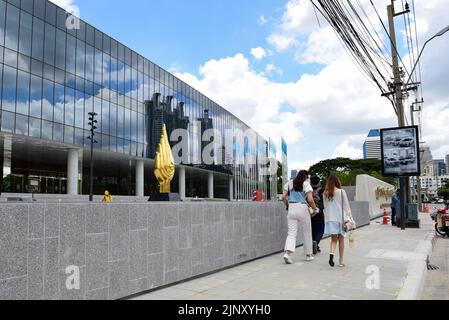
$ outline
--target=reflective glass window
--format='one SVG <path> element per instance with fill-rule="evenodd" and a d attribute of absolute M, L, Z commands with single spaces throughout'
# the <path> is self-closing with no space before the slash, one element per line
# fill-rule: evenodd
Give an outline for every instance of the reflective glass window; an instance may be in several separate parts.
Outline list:
<path fill-rule="evenodd" d="M 31 56 L 32 27 L 32 22 L 33 20 L 31 15 L 27 13 L 22 11 L 21 13 L 20 26 L 19 47 L 19 52 L 20 52 L 28 56 Z"/>
<path fill-rule="evenodd" d="M 109 55 L 107 54 L 103 54 L 103 88 L 108 89 L 110 88 L 110 81 L 111 63 L 111 59 Z M 103 94 L 104 93 L 108 93 L 109 90 L 104 90 Z"/>
<path fill-rule="evenodd" d="M 1 131 L 4 132 L 13 133 L 14 129 L 15 119 L 15 114 L 10 112 L 4 111 L 2 112 L 1 123 Z"/>
<path fill-rule="evenodd" d="M 53 128 L 53 139 L 54 141 L 63 142 L 63 128 L 64 126 L 62 124 L 54 123 Z"/>
<path fill-rule="evenodd" d="M 110 139 L 109 144 L 109 150 L 112 152 L 117 152 L 117 140 L 116 138 L 111 136 L 109 139 Z"/>
<path fill-rule="evenodd" d="M 124 119 L 125 121 L 124 115 L 125 111 L 123 107 L 122 106 L 118 106 L 117 113 L 117 137 L 122 138 L 124 138 Z"/>
<path fill-rule="evenodd" d="M 18 43 L 19 21 L 19 9 L 9 4 L 7 4 L 6 27 L 6 29 L 5 46 L 13 50 L 17 51 L 18 49 Z"/>
<path fill-rule="evenodd" d="M 2 109 L 10 111 L 15 112 L 16 92 L 16 88 L 17 70 L 8 66 L 4 66 L 3 79 L 2 102 Z"/>
<path fill-rule="evenodd" d="M 88 25 L 86 25 L 86 41 L 90 46 L 94 46 L 95 44 L 95 30 L 92 26 Z"/>
<path fill-rule="evenodd" d="M 102 53 L 100 50 L 96 49 L 95 50 L 95 64 L 94 69 L 95 67 L 94 81 L 95 83 L 100 84 L 102 83 L 103 63 L 102 58 Z"/>
<path fill-rule="evenodd" d="M 17 114 L 16 116 L 15 133 L 21 135 L 28 135 L 28 117 L 26 116 Z"/>
<path fill-rule="evenodd" d="M 100 131 L 104 134 L 109 134 L 109 110 L 109 102 L 108 102 L 104 100 L 102 102 L 102 108 L 101 125 L 102 131 Z"/>
<path fill-rule="evenodd" d="M 79 128 L 83 128 L 84 122 L 84 93 L 80 91 L 76 91 L 75 113 L 75 126 Z"/>
<path fill-rule="evenodd" d="M 64 143 L 66 143 L 73 144 L 74 140 L 74 128 L 69 126 L 64 126 Z"/>
<path fill-rule="evenodd" d="M 125 59 L 124 61 L 128 66 L 132 66 L 132 54 L 130 49 L 126 47 L 125 48 Z"/>
<path fill-rule="evenodd" d="M 46 120 L 52 121 L 53 119 L 54 105 L 54 86 L 53 82 L 44 79 L 43 84 L 43 95 L 42 114 L 42 118 Z"/>
<path fill-rule="evenodd" d="M 110 125 L 110 135 L 112 136 L 116 136 L 117 134 L 117 105 L 112 103 L 111 102 L 109 115 L 110 117 L 109 123 Z"/>
<path fill-rule="evenodd" d="M 64 92 L 64 86 L 57 84 L 55 84 L 54 105 L 54 121 L 59 123 L 63 123 L 64 121 L 64 103 L 65 99 Z"/>
<path fill-rule="evenodd" d="M 66 49 L 66 33 L 58 29 L 56 32 L 56 66 L 61 69 L 65 71 L 65 59 L 66 53 L 65 55 Z"/>
<path fill-rule="evenodd" d="M 85 45 L 83 41 L 79 40 L 77 40 L 77 46 L 76 53 L 77 51 L 76 58 L 76 75 L 84 78 L 85 55 Z"/>
<path fill-rule="evenodd" d="M 44 60 L 47 64 L 54 65 L 55 63 L 55 36 L 56 28 L 53 26 L 47 23 L 45 26 L 45 33 Z"/>
<path fill-rule="evenodd" d="M 41 61 L 43 60 L 44 48 L 44 27 L 45 25 L 43 21 L 34 17 L 33 20 L 33 30 L 32 51 L 32 57 L 36 59 Z"/>
<path fill-rule="evenodd" d="M 138 119 L 137 116 L 137 112 L 133 111 L 131 111 L 131 140 L 133 141 L 137 141 Z"/>
<path fill-rule="evenodd" d="M 111 41 L 110 37 L 105 34 L 103 34 L 103 51 L 108 54 L 110 54 L 110 51 Z"/>
<path fill-rule="evenodd" d="M 31 73 L 38 76 L 42 77 L 43 75 L 43 64 L 42 62 L 38 60 L 32 59 L 31 64 Z"/>
<path fill-rule="evenodd" d="M 43 100 L 42 91 L 42 79 L 39 77 L 32 75 L 31 74 L 30 96 L 30 115 L 37 118 L 41 118 L 42 108 L 42 104 L 52 103 L 53 99 L 52 98 L 48 100 Z M 44 95 L 44 99 L 46 98 Z"/>
<path fill-rule="evenodd" d="M 75 128 L 75 137 L 74 144 L 82 146 L 84 143 L 84 130 Z"/>
<path fill-rule="evenodd" d="M 66 60 L 66 71 L 72 73 L 70 74 L 75 74 L 76 58 L 76 38 L 71 35 L 67 34 L 67 39 Z"/>
<path fill-rule="evenodd" d="M 77 38 L 83 41 L 85 41 L 86 35 L 86 24 L 85 22 L 80 20 L 79 30 L 78 28 L 77 33 Z"/>
<path fill-rule="evenodd" d="M 21 114 L 28 115 L 29 113 L 30 90 L 30 74 L 26 72 L 20 71 L 18 71 L 17 88 L 17 97 L 16 112 Z"/>
<path fill-rule="evenodd" d="M 5 64 L 15 68 L 17 68 L 18 62 L 17 60 L 18 58 L 17 52 L 14 51 L 9 49 L 5 48 L 4 58 L 4 62 Z"/>
<path fill-rule="evenodd" d="M 66 29 L 66 22 L 67 16 L 65 10 L 62 10 L 64 9 L 58 7 L 57 10 L 57 28 L 58 28 L 65 31 Z"/>
<path fill-rule="evenodd" d="M 48 80 L 54 81 L 55 77 L 55 68 L 53 66 L 46 64 L 44 64 L 43 77 Z"/>
<path fill-rule="evenodd" d="M 130 96 L 131 92 L 132 84 L 132 77 L 131 68 L 127 65 L 125 65 L 125 94 L 126 96 Z"/>
<path fill-rule="evenodd" d="M 38 17 L 43 20 L 45 19 L 45 18 L 46 0 L 34 0 L 34 15 Z"/>
<path fill-rule="evenodd" d="M 65 72 L 62 70 L 58 68 L 55 68 L 55 82 L 59 83 L 60 84 L 64 84 L 65 82 Z"/>
<path fill-rule="evenodd" d="M 116 40 L 112 39 L 111 40 L 111 56 L 115 58 L 118 58 L 118 44 Z"/>
<path fill-rule="evenodd" d="M 71 88 L 67 87 L 65 89 L 65 122 L 63 122 L 67 125 L 74 126 L 75 108 L 75 104 L 74 106 L 75 100 L 75 90 Z"/>
<path fill-rule="evenodd" d="M 39 138 L 41 137 L 41 121 L 40 119 L 32 118 L 32 116 L 29 120 L 29 136 Z"/>
<path fill-rule="evenodd" d="M 46 1 L 46 22 L 47 22 L 53 25 L 56 25 L 56 17 L 57 9 L 56 5 L 55 5 L 49 1 Z"/>
<path fill-rule="evenodd" d="M 92 82 L 94 81 L 94 49 L 92 46 L 88 45 L 86 47 L 86 79 Z"/>
<path fill-rule="evenodd" d="M 29 57 L 21 54 L 19 54 L 18 59 L 18 68 L 21 70 L 29 72 L 31 71 L 31 61 Z"/>
<path fill-rule="evenodd" d="M 53 123 L 48 121 L 42 121 L 42 136 L 41 134 L 42 139 L 47 140 L 52 140 Z"/>
<path fill-rule="evenodd" d="M 126 108 L 125 109 L 124 127 L 125 130 L 124 135 L 124 136 L 126 140 L 130 140 L 131 136 L 131 127 L 130 129 L 131 123 L 131 110 Z"/>
<path fill-rule="evenodd" d="M 95 30 L 95 47 L 100 50 L 102 50 L 103 35 L 99 30 Z"/>
<path fill-rule="evenodd" d="M 26 1 L 21 1 L 21 9 L 26 11 L 31 14 L 33 13 L 33 4 L 34 4 L 33 0 L 28 0 Z M 1 6 L 0 4 L 0 8 L 1 10 Z M 3 2 L 2 0 L 1 2 Z"/>

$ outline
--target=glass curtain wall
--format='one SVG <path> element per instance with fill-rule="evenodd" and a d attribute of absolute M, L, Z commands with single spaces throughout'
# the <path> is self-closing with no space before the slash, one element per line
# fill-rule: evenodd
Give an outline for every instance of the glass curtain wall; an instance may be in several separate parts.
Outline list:
<path fill-rule="evenodd" d="M 121 154 L 131 158 L 151 158 L 149 145 L 151 134 L 148 124 L 155 120 L 144 105 L 152 100 L 155 93 L 160 93 L 158 103 L 163 107 L 163 120 L 167 125 L 170 134 L 172 130 L 182 127 L 188 130 L 190 138 L 189 160 L 199 167 L 233 176 L 235 188 L 234 194 L 236 199 L 249 201 L 255 188 L 261 188 L 260 182 L 264 181 L 255 165 L 233 167 L 222 162 L 228 154 L 243 158 L 257 150 L 257 143 L 264 140 L 259 135 L 253 145 L 230 151 L 223 148 L 223 159 L 216 158 L 216 165 L 203 166 L 200 155 L 202 127 L 208 125 L 218 130 L 224 139 L 226 129 L 248 129 L 241 121 L 204 95 L 137 53 L 81 20 L 79 29 L 66 29 L 68 15 L 63 9 L 46 0 L 0 0 L 0 77 L 1 133 L 25 136 L 81 147 L 89 147 L 88 112 L 96 111 L 99 124 L 96 133 L 96 150 Z M 117 192 L 127 194 L 130 192 L 117 187 Z M 220 189 L 224 188 L 224 182 L 220 181 Z M 255 157 L 262 156 L 256 152 Z"/>

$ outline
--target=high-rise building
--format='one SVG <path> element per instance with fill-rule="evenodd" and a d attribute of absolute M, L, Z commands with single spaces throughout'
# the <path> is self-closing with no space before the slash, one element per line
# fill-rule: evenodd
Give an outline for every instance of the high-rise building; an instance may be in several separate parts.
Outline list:
<path fill-rule="evenodd" d="M 449 155 L 446 155 L 445 159 L 446 169 L 446 174 L 449 175 Z"/>
<path fill-rule="evenodd" d="M 446 166 L 444 160 L 445 159 L 439 159 L 437 160 L 433 160 L 433 175 L 436 176 L 444 176 L 446 173 Z"/>
<path fill-rule="evenodd" d="M 74 18 L 67 12 L 48 0 L 0 0 L 0 160 L 2 193 L 12 193 L 87 194 L 89 189 L 88 179 L 90 162 L 88 112 L 97 112 L 98 128 L 95 133 L 94 182 L 94 193 L 100 194 L 107 190 L 116 195 L 132 195 L 146 193 L 158 183 L 153 173 L 154 157 L 164 123 L 170 136 L 174 129 L 187 129 L 189 152 L 193 152 L 191 146 L 201 147 L 198 137 L 203 132 L 193 123 L 200 122 L 206 128 L 214 128 L 224 137 L 230 130 L 234 134 L 251 129 L 244 122 L 204 95 L 151 61 L 81 19 L 78 26 L 65 24 Z M 217 165 L 198 168 L 191 163 L 178 166 L 172 186 L 174 192 L 185 189 L 186 197 L 209 197 L 211 188 L 215 187 L 214 197 L 227 198 L 231 195 L 238 200 L 252 200 L 252 191 L 266 175 L 252 163 L 251 174 L 243 178 L 236 176 L 227 164 L 217 161 Z M 256 146 L 267 143 L 263 137 L 255 133 L 256 137 L 245 150 L 255 150 Z M 222 153 L 232 158 L 234 149 L 229 148 Z M 259 164 L 268 154 L 257 153 Z M 264 190 L 266 195 L 269 186 L 263 185 Z M 185 181 L 185 186 L 180 186 L 180 181 Z"/>
<path fill-rule="evenodd" d="M 381 159 L 381 141 L 380 130 L 378 129 L 371 129 L 367 137 L 363 146 L 363 149 L 364 159 Z"/>

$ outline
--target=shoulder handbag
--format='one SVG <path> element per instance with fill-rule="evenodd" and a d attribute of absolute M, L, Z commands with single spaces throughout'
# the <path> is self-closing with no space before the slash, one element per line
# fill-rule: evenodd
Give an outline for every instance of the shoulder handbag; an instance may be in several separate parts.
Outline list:
<path fill-rule="evenodd" d="M 345 221 L 344 208 L 343 191 L 342 189 L 341 191 L 341 195 L 342 203 L 341 201 L 342 207 L 342 218 L 343 228 L 346 233 L 355 229 L 355 226 L 352 220 Z"/>

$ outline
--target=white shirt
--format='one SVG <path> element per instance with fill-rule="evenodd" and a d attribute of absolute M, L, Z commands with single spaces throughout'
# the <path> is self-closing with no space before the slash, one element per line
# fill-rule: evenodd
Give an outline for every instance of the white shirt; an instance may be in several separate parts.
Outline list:
<path fill-rule="evenodd" d="M 303 192 L 306 194 L 310 192 L 313 192 L 313 189 L 310 183 L 311 182 L 305 181 L 303 185 Z M 293 180 L 292 180 L 285 184 L 284 189 L 285 192 L 288 192 L 289 190 L 293 190 L 294 184 L 293 185 Z"/>
<path fill-rule="evenodd" d="M 345 222 L 348 221 L 353 221 L 351 210 L 347 196 L 346 192 L 340 189 L 336 189 L 334 194 L 334 198 L 330 201 L 324 194 L 324 213 L 326 222 L 336 222 L 343 223 L 342 204 L 344 209 L 344 218 Z"/>

